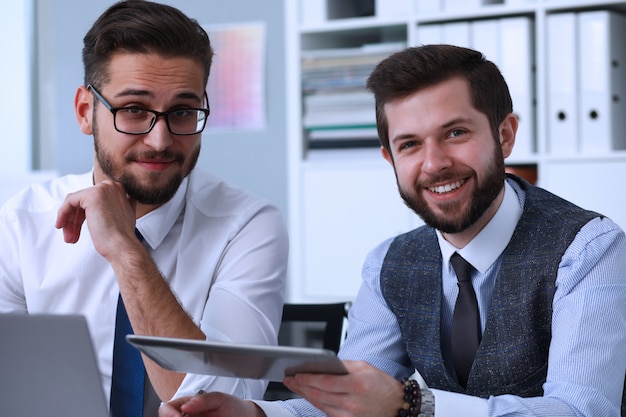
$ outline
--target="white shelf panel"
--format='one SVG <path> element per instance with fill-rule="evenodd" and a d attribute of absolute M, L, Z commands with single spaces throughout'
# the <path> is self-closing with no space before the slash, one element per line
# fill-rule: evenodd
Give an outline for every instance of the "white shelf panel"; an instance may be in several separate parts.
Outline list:
<path fill-rule="evenodd" d="M 302 134 L 302 119 L 291 120 L 290 132 L 298 132 L 292 139 L 295 147 L 292 153 L 301 157 L 290 163 L 289 175 L 294 177 L 290 199 L 293 255 L 290 260 L 294 277 L 290 286 L 289 297 L 298 301 L 342 299 L 352 294 L 358 286 L 361 263 L 367 252 L 384 238 L 422 223 L 418 218 L 404 207 L 398 195 L 392 168 L 382 157 L 379 148 L 324 150 L 307 150 Z M 450 11 L 446 10 L 416 13 L 417 1 L 412 0 L 412 12 L 400 18 L 382 19 L 374 16 L 323 21 L 296 28 L 294 35 L 300 44 L 294 53 L 293 78 L 288 90 L 293 94 L 292 100 L 300 100 L 299 56 L 301 51 L 329 48 L 353 48 L 377 42 L 406 42 L 407 46 L 418 45 L 418 30 L 426 25 L 475 21 L 483 22 L 525 16 L 532 20 L 532 50 L 534 78 L 532 85 L 536 148 L 518 146 L 505 162 L 508 166 L 536 167 L 538 184 L 584 207 L 601 212 L 626 228 L 626 197 L 620 198 L 616 192 L 626 174 L 626 151 L 605 151 L 595 154 L 566 154 L 554 148 L 550 154 L 548 122 L 547 23 L 549 15 L 564 12 L 578 13 L 593 10 L 608 10 L 626 14 L 626 1 L 538 0 L 504 0 L 503 4 L 487 5 L 469 10 Z M 515 41 L 507 46 L 516 51 Z M 299 0 L 309 2 L 322 0 Z"/>

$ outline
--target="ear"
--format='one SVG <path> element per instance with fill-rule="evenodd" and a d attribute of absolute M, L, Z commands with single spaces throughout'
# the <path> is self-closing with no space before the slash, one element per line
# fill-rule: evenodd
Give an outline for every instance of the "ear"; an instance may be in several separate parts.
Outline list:
<path fill-rule="evenodd" d="M 499 130 L 499 140 L 502 151 L 504 158 L 509 157 L 512 152 L 514 146 L 516 133 L 518 128 L 518 121 L 517 116 L 513 113 L 509 113 L 505 118 L 500 125 Z"/>
<path fill-rule="evenodd" d="M 93 135 L 93 129 L 92 125 L 93 115 L 93 96 L 86 87 L 80 86 L 76 92 L 74 103 L 75 109 L 75 114 L 80 128 L 83 133 L 87 135 Z"/>
<path fill-rule="evenodd" d="M 381 146 L 381 153 L 384 159 L 393 166 L 394 166 L 394 163 L 392 157 L 389 153 L 385 147 Z"/>

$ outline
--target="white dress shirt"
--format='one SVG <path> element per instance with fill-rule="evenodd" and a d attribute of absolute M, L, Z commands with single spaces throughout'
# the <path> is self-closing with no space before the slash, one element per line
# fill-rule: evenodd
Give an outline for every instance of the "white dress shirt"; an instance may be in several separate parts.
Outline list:
<path fill-rule="evenodd" d="M 626 239 L 623 231 L 608 218 L 595 218 L 581 229 L 562 257 L 557 274 L 553 308 L 552 331 L 547 376 L 543 397 L 523 398 L 512 395 L 493 396 L 487 399 L 433 389 L 436 417 L 572 416 L 605 417 L 619 417 L 623 386 L 626 371 Z M 396 319 L 383 298 L 380 286 L 380 270 L 392 239 L 388 239 L 368 254 L 362 270 L 363 282 L 349 314 L 348 336 L 339 353 L 341 359 L 366 361 L 399 379 L 414 372 Z M 493 219 L 468 245 L 459 251 L 478 271 L 472 280 L 477 295 L 483 331 L 492 290 L 505 248 L 520 217 L 526 196 L 516 183 L 507 181 L 504 200 Z M 450 329 L 453 306 L 457 294 L 456 277 L 448 259 L 456 249 L 443 240 L 438 239 L 443 256 L 442 269 L 444 307 L 442 314 L 442 327 Z M 310 417 L 324 415 L 305 401 L 299 399 L 278 403 L 260 401 L 256 403 L 271 417 Z"/>
<path fill-rule="evenodd" d="M 137 220 L 136 226 L 145 239 L 145 244 L 162 274 L 181 304 L 210 340 L 276 345 L 284 298 L 288 250 L 288 238 L 282 217 L 277 209 L 266 201 L 232 186 L 205 172 L 196 169 L 183 182 L 174 197 L 167 203 Z M 99 364 L 104 392 L 110 394 L 115 317 L 119 288 L 110 264 L 94 250 L 86 223 L 82 227 L 80 239 L 76 244 L 65 244 L 62 231 L 54 228 L 58 208 L 68 193 L 92 186 L 92 172 L 81 175 L 70 175 L 41 184 L 34 184 L 8 201 L 0 210 L 0 312 L 83 314 L 87 319 Z M 188 374 L 175 396 L 192 395 L 200 389 L 222 391 L 249 398 L 261 398 L 267 382 Z"/>

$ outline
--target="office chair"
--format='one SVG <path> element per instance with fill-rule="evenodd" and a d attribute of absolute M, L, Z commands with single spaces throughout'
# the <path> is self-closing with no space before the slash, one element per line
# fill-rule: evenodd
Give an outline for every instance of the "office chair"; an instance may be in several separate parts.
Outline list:
<path fill-rule="evenodd" d="M 345 320 L 352 302 L 339 302 L 341 303 L 318 304 L 284 304 L 283 313 L 278 339 L 279 345 L 322 348 L 338 352 L 341 344 L 345 338 Z M 292 392 L 280 382 L 270 381 L 264 396 L 264 400 L 281 400 L 293 398 L 297 398 L 296 394 Z"/>

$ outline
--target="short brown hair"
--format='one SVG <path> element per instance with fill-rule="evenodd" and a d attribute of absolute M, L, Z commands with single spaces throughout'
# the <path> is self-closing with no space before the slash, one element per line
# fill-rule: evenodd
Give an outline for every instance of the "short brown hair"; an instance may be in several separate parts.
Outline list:
<path fill-rule="evenodd" d="M 460 76 L 468 81 L 473 106 L 487 116 L 495 139 L 498 140 L 498 129 L 505 116 L 513 111 L 512 102 L 507 84 L 496 65 L 489 61 L 479 52 L 471 49 L 449 45 L 426 45 L 418 47 L 412 47 L 396 53 L 380 62 L 373 71 L 367 81 L 367 88 L 375 95 L 377 128 L 381 144 L 391 155 L 388 131 L 388 123 L 384 111 L 385 104 L 406 97 L 423 88 Z"/>
<path fill-rule="evenodd" d="M 108 65 L 113 55 L 118 52 L 143 53 L 154 53 L 168 57 L 184 57 L 193 59 L 200 63 L 205 73 L 205 87 L 209 76 L 213 53 L 208 35 L 196 20 L 190 18 L 174 7 L 144 0 L 126 0 L 115 3 L 99 17 L 85 36 L 82 54 L 84 69 L 84 85 L 92 84 L 97 87 L 107 82 L 109 77 Z"/>

